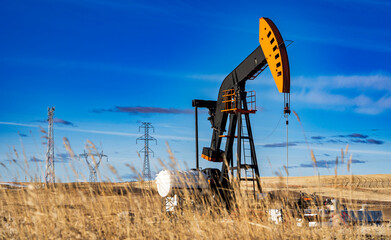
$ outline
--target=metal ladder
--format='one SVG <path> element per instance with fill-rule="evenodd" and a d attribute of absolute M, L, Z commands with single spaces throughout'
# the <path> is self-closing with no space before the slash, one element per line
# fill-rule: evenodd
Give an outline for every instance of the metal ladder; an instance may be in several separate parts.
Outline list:
<path fill-rule="evenodd" d="M 254 199 L 257 199 L 257 193 L 262 193 L 256 154 L 249 115 L 256 112 L 255 97 L 255 92 L 251 91 L 247 92 L 238 92 L 232 89 L 224 90 L 222 103 L 224 104 L 225 108 L 221 111 L 229 114 L 230 123 L 227 135 L 220 135 L 220 137 L 227 137 L 226 149 L 225 149 L 227 165 L 227 170 L 229 173 L 229 177 L 232 186 L 237 185 L 240 195 L 241 193 L 241 185 L 243 181 L 247 189 L 252 182 L 252 184 Z M 233 153 L 233 146 L 236 138 L 236 161 L 234 160 Z M 242 171 L 244 172 L 244 176 L 242 176 Z M 225 171 L 223 166 L 222 172 Z M 255 191 L 257 187 L 259 191 Z"/>
<path fill-rule="evenodd" d="M 253 158 L 252 154 L 251 147 L 252 136 L 249 136 L 246 118 L 247 113 L 244 113 L 244 119 L 241 119 L 242 122 L 241 127 L 241 132 L 242 156 L 242 162 L 240 167 L 240 171 L 244 170 L 244 176 L 240 178 L 240 183 L 244 182 L 245 186 L 244 190 L 248 198 L 250 196 L 249 192 L 253 193 L 254 198 L 256 198 L 256 192 L 257 194 L 256 188 L 258 188 L 258 193 L 263 191 L 259 188 L 260 184 L 257 184 L 259 180 L 259 176 L 255 175 L 255 168 L 258 165 L 253 163 Z"/>

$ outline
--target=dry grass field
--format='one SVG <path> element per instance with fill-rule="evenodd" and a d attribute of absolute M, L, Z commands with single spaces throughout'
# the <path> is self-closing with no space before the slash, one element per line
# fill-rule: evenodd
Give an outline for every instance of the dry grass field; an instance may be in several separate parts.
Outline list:
<path fill-rule="evenodd" d="M 384 220 L 391 221 L 391 174 L 382 174 L 380 175 L 352 175 L 330 176 L 308 177 L 289 177 L 288 181 L 289 185 L 289 190 L 293 191 L 311 193 L 315 193 L 326 198 L 336 198 L 341 200 L 341 203 L 345 203 L 352 206 L 355 209 L 360 209 L 363 204 L 367 204 L 368 210 L 382 210 L 384 215 Z M 272 177 L 263 177 L 262 180 L 264 191 L 272 191 L 278 189 L 286 189 L 286 178 Z"/>
<path fill-rule="evenodd" d="M 265 213 L 269 206 L 264 204 L 258 204 L 255 208 L 246 204 L 246 199 L 237 197 L 237 207 L 229 213 L 222 207 L 216 206 L 212 207 L 208 206 L 195 210 L 193 206 L 186 205 L 181 212 L 173 216 L 168 216 L 163 210 L 161 198 L 154 189 L 150 190 L 143 189 L 139 183 L 98 183 L 94 184 L 84 183 L 59 183 L 54 186 L 44 187 L 40 184 L 24 184 L 25 188 L 0 185 L 0 239 L 212 239 L 237 239 L 242 238 L 263 239 L 391 239 L 391 229 L 388 222 L 380 226 L 357 226 L 339 225 L 323 227 L 298 227 L 294 221 L 288 221 L 279 225 L 270 222 Z M 362 204 L 367 203 L 370 209 L 383 210 L 385 215 L 385 219 L 389 221 L 391 217 L 391 175 L 368 175 L 364 176 L 350 176 L 290 177 L 289 182 L 289 191 L 315 193 L 325 197 L 335 197 L 346 203 L 349 208 L 358 209 Z M 264 177 L 262 181 L 265 192 L 286 190 L 286 179 L 277 177 Z"/>

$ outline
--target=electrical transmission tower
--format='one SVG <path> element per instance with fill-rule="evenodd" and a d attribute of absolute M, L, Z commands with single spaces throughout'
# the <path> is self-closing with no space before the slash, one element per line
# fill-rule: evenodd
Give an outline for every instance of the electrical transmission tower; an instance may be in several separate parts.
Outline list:
<path fill-rule="evenodd" d="M 47 147 L 48 145 L 46 156 L 46 169 L 45 178 L 46 184 L 55 182 L 54 160 L 54 145 L 53 124 L 53 119 L 55 107 L 49 107 L 48 110 L 48 138 Z"/>
<path fill-rule="evenodd" d="M 97 170 L 104 156 L 108 162 L 108 156 L 103 154 L 103 149 L 101 153 L 97 153 L 91 154 L 93 153 L 87 153 L 84 149 L 84 153 L 83 154 L 79 154 L 79 159 L 80 161 L 80 157 L 84 157 L 87 164 L 89 168 L 90 173 L 89 178 L 89 182 L 96 182 L 97 180 Z M 92 160 L 92 162 L 88 160 L 88 157 L 91 156 Z M 95 160 L 94 156 L 98 157 L 98 161 Z"/>
<path fill-rule="evenodd" d="M 144 131 L 144 135 L 136 139 L 136 144 L 140 141 L 144 141 L 144 147 L 139 152 L 144 154 L 143 170 L 142 175 L 142 176 L 147 188 L 151 188 L 151 173 L 150 168 L 149 157 L 150 153 L 154 154 L 154 153 L 149 147 L 149 142 L 151 141 L 155 141 L 157 145 L 157 140 L 153 137 L 149 135 L 149 130 L 152 129 L 154 133 L 154 127 L 148 122 L 142 122 L 142 124 L 139 128 L 139 132 L 143 127 Z"/>

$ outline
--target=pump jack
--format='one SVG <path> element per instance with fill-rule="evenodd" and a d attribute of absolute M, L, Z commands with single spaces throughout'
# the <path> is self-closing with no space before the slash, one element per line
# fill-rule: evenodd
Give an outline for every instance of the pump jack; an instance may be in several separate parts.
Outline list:
<path fill-rule="evenodd" d="M 206 169 L 202 170 L 214 184 L 216 190 L 224 201 L 228 202 L 232 199 L 233 187 L 240 186 L 240 181 L 252 181 L 254 190 L 254 197 L 256 197 L 255 185 L 258 189 L 258 193 L 262 192 L 254 142 L 250 121 L 250 114 L 256 113 L 255 100 L 255 94 L 252 92 L 246 92 L 245 87 L 247 80 L 254 80 L 268 65 L 273 77 L 279 92 L 284 93 L 284 115 L 290 114 L 290 74 L 288 58 L 285 44 L 279 31 L 272 21 L 267 18 L 261 18 L 259 28 L 259 39 L 260 45 L 224 79 L 221 86 L 218 94 L 217 101 L 201 100 L 196 99 L 192 101 L 192 106 L 195 107 L 196 127 L 196 162 L 197 170 L 199 170 L 198 149 L 198 108 L 207 108 L 209 111 L 209 119 L 213 132 L 210 147 L 203 148 L 201 157 L 209 161 L 216 162 L 222 162 L 222 166 L 221 171 L 217 169 Z M 235 139 L 237 144 L 236 151 L 236 160 L 234 157 L 233 151 Z M 249 155 L 250 161 L 246 161 L 246 150 L 250 150 Z M 220 149 L 225 137 L 225 150 Z M 247 170 L 251 170 L 252 176 L 248 178 Z M 242 147 L 246 142 L 249 145 L 248 149 Z M 226 133 L 226 124 L 229 119 L 228 131 Z M 244 176 L 241 175 L 244 170 Z"/>

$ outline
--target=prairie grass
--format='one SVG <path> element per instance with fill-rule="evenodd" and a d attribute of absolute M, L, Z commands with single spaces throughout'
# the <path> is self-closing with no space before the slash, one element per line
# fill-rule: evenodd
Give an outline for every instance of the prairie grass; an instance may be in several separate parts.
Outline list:
<path fill-rule="evenodd" d="M 163 211 L 160 197 L 153 191 L 144 191 L 136 187 L 125 184 L 119 188 L 116 184 L 108 184 L 100 183 L 95 185 L 85 184 L 59 184 L 54 188 L 39 189 L 31 183 L 26 190 L 1 190 L 1 204 L 0 237 L 4 239 L 52 239 L 56 238 L 69 239 L 118 239 L 134 238 L 150 239 L 185 238 L 192 239 L 196 238 L 205 239 L 240 238 L 245 237 L 267 239 L 350 239 L 357 238 L 364 239 L 368 236 L 372 238 L 381 238 L 385 239 L 391 236 L 390 231 L 386 226 L 372 227 L 339 226 L 314 228 L 302 227 L 297 227 L 294 221 L 276 225 L 268 221 L 263 208 L 254 209 L 247 206 L 238 204 L 238 209 L 229 213 L 223 208 L 207 208 L 202 211 L 195 211 L 190 207 L 185 208 L 175 216 L 169 216 Z M 266 203 L 273 207 L 273 203 Z"/>
<path fill-rule="evenodd" d="M 169 214 L 165 211 L 163 200 L 156 192 L 155 182 L 151 182 L 152 188 L 145 188 L 140 182 L 126 183 L 99 182 L 95 183 L 58 183 L 46 185 L 38 182 L 20 183 L 23 187 L 0 185 L 0 239 L 228 239 L 240 239 L 244 238 L 259 239 L 391 239 L 391 229 L 388 223 L 378 226 L 357 226 L 335 223 L 330 226 L 309 227 L 305 224 L 301 227 L 297 226 L 297 218 L 302 216 L 295 211 L 297 194 L 304 192 L 323 191 L 318 193 L 321 198 L 336 197 L 350 209 L 358 209 L 368 199 L 365 194 L 373 195 L 375 190 L 387 209 L 391 209 L 390 189 L 391 175 L 375 175 L 373 176 L 328 176 L 296 178 L 290 178 L 289 192 L 286 191 L 285 179 L 281 177 L 262 178 L 263 190 L 274 194 L 256 201 L 245 190 L 247 186 L 241 186 L 241 191 L 237 191 L 233 209 L 227 211 L 224 205 L 213 201 L 213 197 L 210 193 L 203 196 L 187 191 L 180 192 L 186 201 L 175 213 Z M 285 209 L 285 221 L 281 224 L 275 224 L 269 220 L 267 212 L 269 208 Z M 175 167 L 175 157 L 169 149 L 171 165 Z M 381 206 L 378 202 L 369 207 L 374 208 Z M 356 194 L 363 191 L 364 195 Z M 112 166 L 112 172 L 117 173 Z"/>
<path fill-rule="evenodd" d="M 193 195 L 189 193 L 185 193 L 188 203 L 175 213 L 169 215 L 165 212 L 161 198 L 154 189 L 147 190 L 142 188 L 139 183 L 57 183 L 53 185 L 44 186 L 38 183 L 26 184 L 26 188 L 9 188 L 0 190 L 0 238 L 5 239 L 149 239 L 218 239 L 229 238 L 236 239 L 245 237 L 255 239 L 383 239 L 387 239 L 391 237 L 390 227 L 386 225 L 378 226 L 355 226 L 339 225 L 310 228 L 306 226 L 297 227 L 294 216 L 287 217 L 286 222 L 277 225 L 269 221 L 266 212 L 268 208 L 291 208 L 295 206 L 290 202 L 295 196 L 282 194 L 280 199 L 266 199 L 262 202 L 252 202 L 244 196 L 237 195 L 235 208 L 229 212 L 222 206 L 205 204 L 197 208 L 191 203 Z"/>

